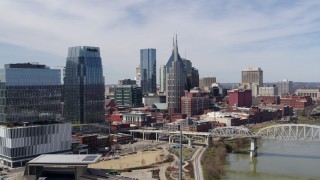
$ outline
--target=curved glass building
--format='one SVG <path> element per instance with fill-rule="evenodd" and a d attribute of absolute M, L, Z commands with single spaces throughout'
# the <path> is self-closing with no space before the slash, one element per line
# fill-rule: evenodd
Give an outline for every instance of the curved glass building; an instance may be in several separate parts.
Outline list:
<path fill-rule="evenodd" d="M 102 63 L 100 55 L 100 51 L 98 47 L 79 46 L 75 47 L 70 47 L 68 51 L 68 55 L 66 65 L 64 81 L 64 116 L 67 121 L 71 121 L 73 123 L 85 123 L 100 122 L 104 121 L 104 105 L 105 101 L 104 94 L 105 86 L 103 74 Z"/>

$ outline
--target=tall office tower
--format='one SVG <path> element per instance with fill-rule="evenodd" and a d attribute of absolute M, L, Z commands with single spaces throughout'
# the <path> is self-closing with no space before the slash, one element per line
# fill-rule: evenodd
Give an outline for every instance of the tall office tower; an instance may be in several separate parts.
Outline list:
<path fill-rule="evenodd" d="M 8 64 L 4 66 L 4 69 L 0 69 L 0 123 L 4 126 L 0 126 L 0 138 L 1 142 L 0 149 L 0 155 L 3 166 L 16 167 L 25 165 L 29 160 L 43 153 L 66 152 L 71 152 L 71 123 L 61 123 L 62 115 L 62 106 L 61 97 L 62 93 L 61 78 L 61 73 L 59 69 L 51 69 L 47 66 L 36 63 L 23 63 L 19 64 Z"/>
<path fill-rule="evenodd" d="M 165 65 L 161 65 L 159 69 L 159 76 L 160 88 L 160 92 L 165 92 L 166 90 L 166 67 Z"/>
<path fill-rule="evenodd" d="M 200 78 L 199 83 L 199 87 L 205 90 L 205 91 L 209 91 L 210 88 L 213 83 L 216 83 L 216 77 L 211 77 L 205 76 L 207 77 Z"/>
<path fill-rule="evenodd" d="M 190 91 L 191 88 L 198 87 L 199 85 L 199 74 L 197 69 L 193 67 L 192 68 L 192 63 L 191 61 L 184 58 L 182 58 L 182 60 L 184 64 L 187 78 L 186 83 L 187 83 L 186 90 Z"/>
<path fill-rule="evenodd" d="M 278 82 L 278 91 L 279 95 L 290 94 L 294 93 L 293 92 L 293 82 L 286 79 L 285 80 Z"/>
<path fill-rule="evenodd" d="M 69 47 L 64 80 L 64 111 L 65 119 L 74 123 L 80 123 L 103 122 L 105 118 L 104 117 L 104 109 L 105 101 L 104 94 L 105 86 L 99 48 L 97 47 L 77 46 L 79 47 Z"/>
<path fill-rule="evenodd" d="M 140 52 L 140 67 L 141 83 L 142 94 L 156 93 L 157 84 L 156 83 L 156 49 L 141 49 Z"/>
<path fill-rule="evenodd" d="M 137 86 L 141 87 L 141 77 L 140 70 L 140 66 L 139 66 L 137 67 L 136 68 L 136 77 L 135 78 Z"/>
<path fill-rule="evenodd" d="M 184 92 L 186 85 L 186 76 L 184 64 L 178 52 L 177 37 L 174 43 L 174 40 L 173 43 L 173 47 L 172 54 L 166 65 L 166 96 L 167 100 L 166 101 L 168 105 L 168 113 L 171 114 L 177 113 L 181 113 L 181 97 L 184 96 Z"/>
<path fill-rule="evenodd" d="M 261 68 L 247 68 L 243 70 L 242 71 L 242 84 L 249 87 L 251 83 L 252 84 L 255 84 L 259 86 L 259 87 L 263 87 L 263 72 Z"/>

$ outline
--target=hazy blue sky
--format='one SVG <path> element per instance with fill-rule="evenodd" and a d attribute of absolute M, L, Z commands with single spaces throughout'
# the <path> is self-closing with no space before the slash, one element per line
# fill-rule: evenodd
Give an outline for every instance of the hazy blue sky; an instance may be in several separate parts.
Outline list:
<path fill-rule="evenodd" d="M 135 68 L 139 63 L 139 49 L 144 48 L 157 48 L 157 66 L 165 64 L 170 56 L 172 48 L 172 38 L 176 32 L 178 36 L 180 55 L 192 61 L 194 67 L 198 68 L 201 76 L 216 76 L 219 82 L 239 82 L 242 69 L 248 67 L 260 67 L 264 70 L 264 82 L 278 81 L 286 78 L 295 81 L 320 81 L 320 0 L 314 0 L 219 0 L 191 0 L 187 1 L 179 0 L 174 1 L 154 0 L 116 0 L 112 1 L 96 0 L 0 0 L 0 67 L 7 63 L 24 62 L 39 62 L 53 67 L 64 66 L 68 47 L 83 45 L 96 46 L 100 47 L 103 61 L 105 79 L 107 83 L 115 83 L 118 79 L 133 78 L 135 74 Z"/>

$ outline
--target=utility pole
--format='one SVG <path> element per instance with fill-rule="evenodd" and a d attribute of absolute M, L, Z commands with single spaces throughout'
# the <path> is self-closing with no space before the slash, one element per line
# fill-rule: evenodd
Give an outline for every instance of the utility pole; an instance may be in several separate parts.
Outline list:
<path fill-rule="evenodd" d="M 179 180 L 182 180 L 182 124 L 180 121 L 180 156 L 179 171 L 180 171 L 179 174 Z"/>

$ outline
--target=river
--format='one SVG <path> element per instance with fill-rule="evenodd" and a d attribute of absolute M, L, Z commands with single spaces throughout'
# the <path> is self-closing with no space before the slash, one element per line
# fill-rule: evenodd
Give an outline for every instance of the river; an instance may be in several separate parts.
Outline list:
<path fill-rule="evenodd" d="M 226 172 L 226 179 L 243 180 L 257 180 L 255 179 L 264 180 L 281 180 L 304 179 L 320 179 L 320 142 L 315 141 L 313 142 L 276 140 L 260 140 L 258 147 L 258 156 L 255 158 L 250 158 L 249 154 L 229 154 L 227 158 L 227 165 L 225 166 Z"/>

